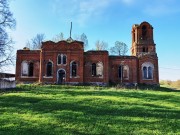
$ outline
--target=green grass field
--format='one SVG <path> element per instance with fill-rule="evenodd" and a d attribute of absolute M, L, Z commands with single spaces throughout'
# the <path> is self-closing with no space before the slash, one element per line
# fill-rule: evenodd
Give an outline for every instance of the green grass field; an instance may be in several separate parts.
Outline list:
<path fill-rule="evenodd" d="M 56 134 L 61 135 L 67 134 L 68 135 L 75 134 L 79 135 L 90 134 L 98 134 L 116 135 L 114 134 L 123 135 L 139 135 L 143 134 L 147 135 L 162 134 L 162 135 L 169 134 L 176 135 L 180 134 L 180 91 L 175 91 L 164 88 L 160 88 L 156 90 L 123 90 L 111 88 L 101 88 L 77 86 L 46 86 L 30 87 L 25 85 L 23 86 L 18 86 L 16 90 L 0 91 L 0 135 L 52 135 Z"/>

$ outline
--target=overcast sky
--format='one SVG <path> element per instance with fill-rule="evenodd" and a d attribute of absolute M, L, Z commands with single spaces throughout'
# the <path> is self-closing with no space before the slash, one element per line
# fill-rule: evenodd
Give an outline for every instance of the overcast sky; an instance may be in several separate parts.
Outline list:
<path fill-rule="evenodd" d="M 65 38 L 69 37 L 70 22 L 72 21 L 73 25 L 72 36 L 74 37 L 83 33 L 87 34 L 89 45 L 87 49 L 91 49 L 95 48 L 94 45 L 97 40 L 102 40 L 108 43 L 109 48 L 113 46 L 116 40 L 121 41 L 127 44 L 130 49 L 131 45 L 131 29 L 133 24 L 139 24 L 144 21 L 149 22 L 154 28 L 154 39 L 159 59 L 160 79 L 166 79 L 175 80 L 180 79 L 180 42 L 178 42 L 180 39 L 180 10 L 179 6 L 180 4 L 180 0 L 11 0 L 10 7 L 11 11 L 12 11 L 17 22 L 17 25 L 15 30 L 9 32 L 15 42 L 15 54 L 17 49 L 21 49 L 25 46 L 27 41 L 39 33 L 45 34 L 46 40 L 50 40 L 56 35 L 63 31 Z M 10 72 L 15 72 L 14 69 Z"/>

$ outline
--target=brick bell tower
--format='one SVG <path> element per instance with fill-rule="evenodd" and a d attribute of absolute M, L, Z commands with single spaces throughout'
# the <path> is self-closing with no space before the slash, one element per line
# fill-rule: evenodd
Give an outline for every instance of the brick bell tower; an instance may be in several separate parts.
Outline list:
<path fill-rule="evenodd" d="M 155 84 L 159 85 L 159 80 L 158 63 L 158 59 L 156 51 L 156 44 L 154 43 L 153 34 L 153 27 L 147 22 L 142 22 L 140 25 L 136 24 L 132 26 L 132 40 L 131 55 L 134 56 L 138 57 L 138 65 L 139 65 L 138 69 L 139 75 L 137 78 L 138 82 L 140 83 L 151 84 Z"/>

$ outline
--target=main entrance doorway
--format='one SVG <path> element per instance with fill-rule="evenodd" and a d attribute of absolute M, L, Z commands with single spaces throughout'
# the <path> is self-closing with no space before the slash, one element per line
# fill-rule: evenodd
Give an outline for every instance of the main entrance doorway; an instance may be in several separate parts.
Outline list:
<path fill-rule="evenodd" d="M 57 76 L 58 76 L 57 81 L 58 79 L 57 83 L 60 84 L 64 84 L 65 82 L 65 80 L 66 74 L 64 69 L 60 69 L 59 71 L 58 69 Z"/>

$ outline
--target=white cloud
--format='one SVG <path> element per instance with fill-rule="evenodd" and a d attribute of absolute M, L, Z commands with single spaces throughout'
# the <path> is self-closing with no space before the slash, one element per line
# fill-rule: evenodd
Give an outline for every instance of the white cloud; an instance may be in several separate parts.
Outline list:
<path fill-rule="evenodd" d="M 68 22 L 72 21 L 82 26 L 87 24 L 89 22 L 102 20 L 102 18 L 106 17 L 106 13 L 108 12 L 107 8 L 113 8 L 113 5 L 119 5 L 119 10 L 123 9 L 124 6 L 128 8 L 127 10 L 132 9 L 138 12 L 139 11 L 143 13 L 145 13 L 145 15 L 156 16 L 171 14 L 180 12 L 180 10 L 178 6 L 180 3 L 178 4 L 179 1 L 175 0 L 162 0 L 164 1 L 158 0 L 150 0 L 152 1 L 146 0 L 103 0 L 99 1 L 95 0 L 55 0 L 55 1 L 52 6 L 52 8 L 54 12 L 61 20 L 62 21 Z"/>
<path fill-rule="evenodd" d="M 74 0 L 68 1 L 64 0 L 58 1 L 60 0 L 56 0 L 54 4 L 53 2 L 52 8 L 53 6 L 53 11 L 59 16 L 61 20 L 66 21 L 73 21 L 79 24 L 79 25 L 83 25 L 87 22 L 91 20 L 92 18 L 94 19 L 101 16 L 104 12 L 105 10 L 109 5 L 111 1 L 112 0 L 101 0 L 100 2 L 96 0 Z"/>
<path fill-rule="evenodd" d="M 55 1 L 52 5 L 53 12 L 58 15 L 58 16 L 61 20 L 62 21 L 68 21 L 68 22 L 72 21 L 79 24 L 80 25 L 84 25 L 88 22 L 92 20 L 94 21 L 97 20 L 101 20 L 104 16 L 105 18 L 105 12 L 107 12 L 106 9 L 111 6 L 115 3 L 119 3 L 120 2 L 124 4 L 122 5 L 129 5 L 133 4 L 135 0 L 103 0 L 99 1 L 95 0 L 68 0 L 70 1 L 64 0 L 55 0 Z"/>

